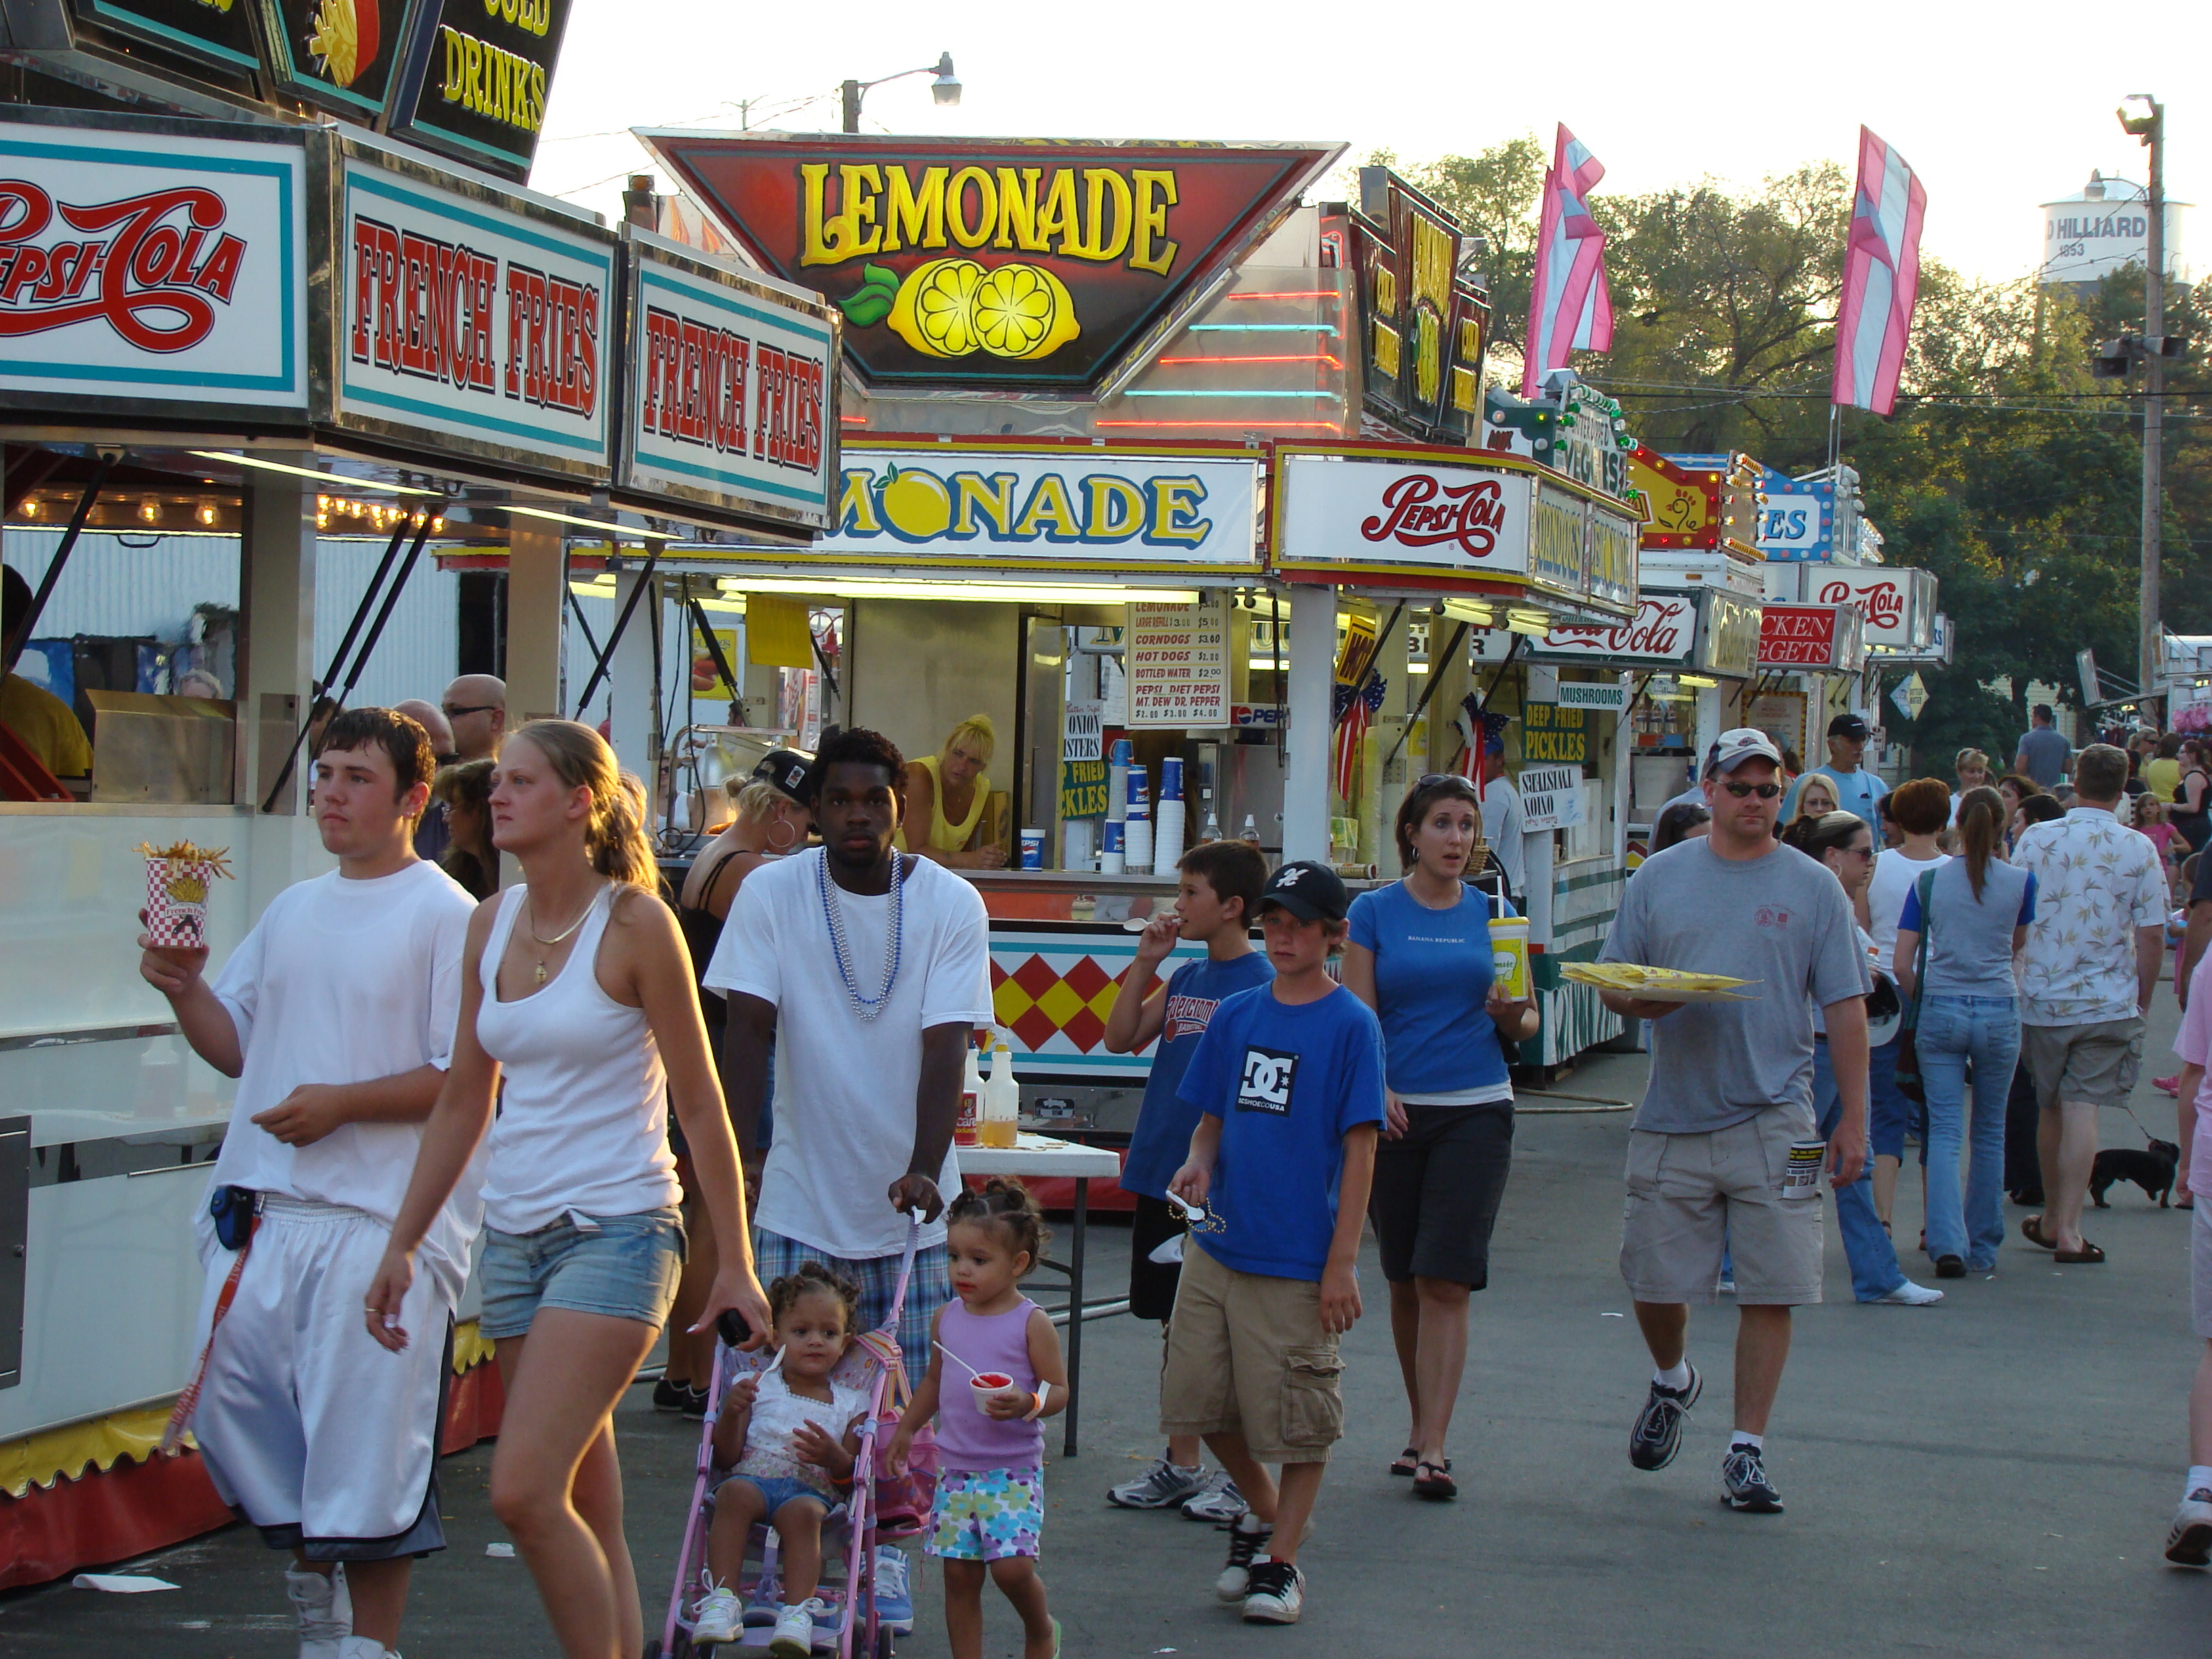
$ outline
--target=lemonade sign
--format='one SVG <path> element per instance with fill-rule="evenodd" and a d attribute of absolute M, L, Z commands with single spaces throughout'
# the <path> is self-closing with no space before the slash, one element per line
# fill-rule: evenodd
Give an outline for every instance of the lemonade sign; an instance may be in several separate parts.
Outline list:
<path fill-rule="evenodd" d="M 843 447 L 837 531 L 813 544 L 810 555 L 842 564 L 866 562 L 903 566 L 1149 572 L 1259 570 L 1256 538 L 1258 458 L 1241 450 L 1194 447 L 1188 450 L 1125 453 L 1090 446 L 957 446 L 873 450 L 848 441 Z"/>
<path fill-rule="evenodd" d="M 823 292 L 845 316 L 845 347 L 855 368 L 871 382 L 1006 389 L 1089 390 L 1127 357 L 1164 337 L 1217 273 L 1261 240 L 1338 153 L 1328 146 L 992 142 L 657 131 L 638 136 L 768 270 Z"/>

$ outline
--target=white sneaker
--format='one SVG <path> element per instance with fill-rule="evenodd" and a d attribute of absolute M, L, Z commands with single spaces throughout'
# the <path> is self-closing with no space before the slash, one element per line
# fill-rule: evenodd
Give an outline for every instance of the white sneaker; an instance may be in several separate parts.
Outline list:
<path fill-rule="evenodd" d="M 702 1600 L 696 1612 L 692 1636 L 693 1645 L 703 1646 L 735 1642 L 742 1628 L 742 1607 L 738 1595 L 718 1583 Z"/>
<path fill-rule="evenodd" d="M 2199 1487 L 2191 1492 L 2178 1509 L 2163 1551 L 2167 1560 L 2179 1565 L 2203 1567 L 2212 1564 L 2212 1488 Z"/>
<path fill-rule="evenodd" d="M 401 1659 L 396 1651 L 386 1648 L 374 1638 L 349 1635 L 340 1642 L 338 1648 L 339 1659 Z"/>
<path fill-rule="evenodd" d="M 1253 1564 L 1249 1572 L 1249 1589 L 1243 1603 L 1242 1616 L 1246 1622 L 1285 1625 L 1297 1622 L 1302 1613 L 1304 1577 L 1296 1565 L 1275 1562 L 1263 1556 Z"/>
<path fill-rule="evenodd" d="M 1127 1509 L 1152 1510 L 1173 1508 L 1202 1492 L 1206 1483 L 1203 1467 L 1183 1468 L 1164 1457 L 1155 1460 L 1144 1474 L 1127 1482 L 1111 1487 L 1107 1495 L 1109 1504 Z"/>
<path fill-rule="evenodd" d="M 1184 1502 L 1181 1510 L 1187 1519 L 1220 1526 L 1231 1523 L 1247 1511 L 1249 1505 L 1226 1470 L 1216 1470 L 1207 1481 L 1205 1488 Z"/>
<path fill-rule="evenodd" d="M 1213 1589 L 1218 1600 L 1228 1604 L 1243 1601 L 1249 1589 L 1253 1563 L 1272 1540 L 1273 1528 L 1249 1512 L 1228 1528 L 1231 1536 L 1226 1564 L 1218 1577 Z"/>
<path fill-rule="evenodd" d="M 1928 1306 L 1941 1303 L 1945 1298 L 1942 1291 L 1918 1285 L 1908 1279 L 1875 1300 L 1877 1304 L 1915 1306 Z"/>
<path fill-rule="evenodd" d="M 769 1645 L 771 1652 L 781 1659 L 806 1659 L 813 1649 L 817 1619 L 828 1613 L 827 1604 L 817 1598 L 810 1598 L 799 1603 L 784 1607 L 779 1614 Z"/>
<path fill-rule="evenodd" d="M 331 1576 L 295 1567 L 286 1568 L 285 1591 L 295 1611 L 300 1638 L 299 1659 L 340 1659 L 340 1644 L 351 1634 L 351 1606 L 342 1564 L 334 1566 Z"/>

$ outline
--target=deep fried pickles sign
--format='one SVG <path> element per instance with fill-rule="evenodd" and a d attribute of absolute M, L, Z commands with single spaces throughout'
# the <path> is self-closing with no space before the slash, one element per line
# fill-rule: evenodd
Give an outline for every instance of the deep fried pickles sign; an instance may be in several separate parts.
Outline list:
<path fill-rule="evenodd" d="M 132 134 L 125 139 L 64 128 L 0 125 L 0 389 L 221 404 L 301 407 L 306 400 L 303 293 L 304 174 L 302 151 L 288 143 L 249 143 Z"/>
<path fill-rule="evenodd" d="M 658 156 L 773 273 L 823 291 L 844 313 L 846 350 L 871 382 L 1022 389 L 1089 387 L 1200 293 L 1209 277 L 1264 236 L 1335 152 L 1328 147 L 1014 143 L 912 139 L 756 137 L 658 130 L 640 135 Z"/>

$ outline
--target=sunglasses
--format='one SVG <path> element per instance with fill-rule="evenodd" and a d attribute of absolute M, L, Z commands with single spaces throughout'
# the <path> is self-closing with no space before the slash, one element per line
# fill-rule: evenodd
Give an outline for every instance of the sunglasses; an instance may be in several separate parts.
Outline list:
<path fill-rule="evenodd" d="M 1771 782 L 1754 784 L 1741 782 L 1730 780 L 1724 782 L 1723 787 L 1729 794 L 1740 799 L 1755 794 L 1762 799 L 1771 799 L 1784 793 L 1782 786 Z"/>
<path fill-rule="evenodd" d="M 441 711 L 449 720 L 479 712 L 491 712 L 496 708 L 496 705 L 481 705 L 467 706 L 441 705 Z"/>

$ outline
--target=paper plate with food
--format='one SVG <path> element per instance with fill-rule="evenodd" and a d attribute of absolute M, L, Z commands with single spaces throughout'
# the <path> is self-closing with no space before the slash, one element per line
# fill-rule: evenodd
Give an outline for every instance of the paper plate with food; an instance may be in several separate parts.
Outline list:
<path fill-rule="evenodd" d="M 1621 963 L 1571 963 L 1560 967 L 1562 978 L 1648 1000 L 1684 1003 L 1756 1000 L 1739 988 L 1759 982 L 1723 975 Z"/>

